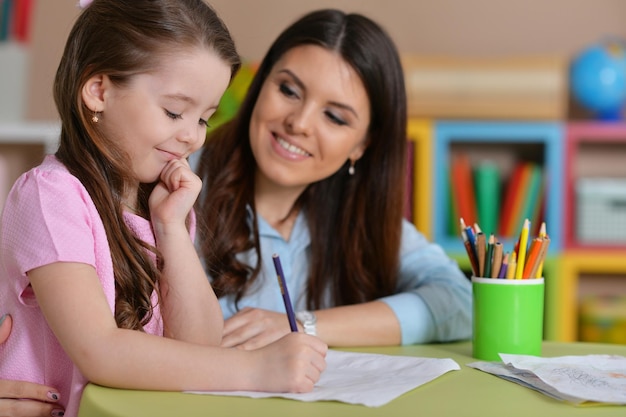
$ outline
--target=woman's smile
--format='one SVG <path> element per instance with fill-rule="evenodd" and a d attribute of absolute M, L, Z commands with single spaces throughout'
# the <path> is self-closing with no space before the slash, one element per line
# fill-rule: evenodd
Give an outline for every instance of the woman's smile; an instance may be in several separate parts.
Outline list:
<path fill-rule="evenodd" d="M 290 158 L 295 158 L 300 157 L 302 158 L 311 156 L 311 154 L 301 148 L 297 146 L 285 139 L 279 136 L 275 135 L 275 140 L 277 144 L 278 144 L 280 148 L 288 153 Z"/>

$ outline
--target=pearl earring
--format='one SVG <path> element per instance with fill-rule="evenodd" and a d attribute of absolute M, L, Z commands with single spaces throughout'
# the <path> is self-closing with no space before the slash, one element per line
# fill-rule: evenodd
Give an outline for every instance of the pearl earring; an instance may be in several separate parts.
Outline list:
<path fill-rule="evenodd" d="M 355 161 L 351 160 L 351 162 L 350 166 L 348 170 L 349 175 L 354 175 L 355 171 Z"/>

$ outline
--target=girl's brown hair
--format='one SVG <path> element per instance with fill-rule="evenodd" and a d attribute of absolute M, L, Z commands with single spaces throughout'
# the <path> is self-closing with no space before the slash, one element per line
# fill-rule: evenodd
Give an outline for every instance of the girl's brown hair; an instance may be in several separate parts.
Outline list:
<path fill-rule="evenodd" d="M 406 99 L 403 73 L 398 53 L 388 34 L 373 21 L 359 14 L 349 14 L 336 10 L 320 10 L 306 15 L 286 29 L 276 40 L 261 63 L 240 110 L 233 120 L 217 129 L 207 140 L 198 169 L 206 187 L 199 204 L 199 216 L 207 222 L 201 249 L 216 292 L 219 296 L 231 294 L 239 301 L 260 271 L 261 261 L 254 198 L 254 175 L 256 164 L 249 144 L 249 122 L 262 85 L 276 62 L 289 50 L 300 45 L 315 44 L 339 54 L 360 76 L 369 98 L 371 118 L 368 133 L 368 147 L 357 165 L 355 175 L 348 175 L 349 161 L 337 172 L 324 180 L 309 185 L 295 205 L 305 213 L 311 235 L 310 269 L 307 284 L 307 308 L 315 309 L 330 305 L 345 305 L 369 301 L 395 292 L 397 279 L 405 177 L 406 117 Z M 253 249 L 258 257 L 255 265 L 246 265 L 236 259 L 236 254 Z M 253 215 L 252 222 L 248 221 L 248 207 Z"/>
<path fill-rule="evenodd" d="M 60 146 L 55 156 L 84 184 L 102 219 L 111 252 L 116 288 L 115 318 L 119 327 L 142 330 L 152 316 L 151 294 L 158 288 L 160 268 L 154 264 L 154 257 L 159 252 L 137 238 L 125 223 L 122 212 L 122 198 L 132 177 L 128 156 L 106 138 L 92 121 L 90 111 L 82 101 L 81 90 L 88 79 L 95 75 L 106 75 L 118 86 L 126 86 L 134 75 L 156 69 L 164 57 L 184 48 L 209 48 L 231 66 L 231 76 L 238 70 L 240 62 L 234 43 L 226 27 L 211 7 L 202 0 L 95 0 L 78 17 L 69 35 L 54 81 L 54 97 L 61 121 Z M 138 200 L 141 212 L 148 216 L 147 199 L 154 184 L 143 184 Z"/>

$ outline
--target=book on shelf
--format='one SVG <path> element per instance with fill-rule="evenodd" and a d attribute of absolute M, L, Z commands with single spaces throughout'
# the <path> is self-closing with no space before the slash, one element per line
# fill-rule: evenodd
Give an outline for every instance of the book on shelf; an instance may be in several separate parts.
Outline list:
<path fill-rule="evenodd" d="M 512 237 L 520 230 L 523 223 L 524 217 L 523 217 L 525 201 L 533 169 L 531 164 L 526 162 L 518 162 L 514 168 L 510 178 L 504 187 L 504 196 L 502 205 L 501 216 L 498 230 L 498 234 L 505 237 Z"/>
<path fill-rule="evenodd" d="M 477 222 L 476 207 L 476 200 L 474 187 L 473 170 L 468 156 L 464 154 L 457 154 L 452 157 L 451 168 L 452 205 L 457 216 L 463 218 L 467 224 L 471 225 Z"/>
<path fill-rule="evenodd" d="M 7 41 L 28 42 L 30 34 L 34 0 L 0 0 L 0 41 Z"/>
<path fill-rule="evenodd" d="M 15 40 L 19 42 L 27 42 L 29 39 L 32 13 L 34 0 L 15 0 L 12 34 Z"/>
<path fill-rule="evenodd" d="M 506 195 L 512 202 L 506 213 L 507 217 L 501 225 L 500 232 L 502 236 L 511 237 L 515 236 L 522 226 L 525 219 L 529 219 L 534 220 L 530 227 L 536 227 L 536 223 L 540 223 L 541 217 L 540 208 L 542 203 L 543 183 L 543 169 L 537 164 L 530 162 L 519 162 L 515 169 L 514 175 L 517 174 L 517 178 L 512 178 L 506 189 Z"/>
<path fill-rule="evenodd" d="M 447 175 L 446 181 L 447 191 L 448 206 L 446 222 L 446 230 L 449 235 L 457 235 L 459 226 L 458 220 L 460 216 L 457 212 L 456 208 L 456 204 L 454 202 L 454 193 L 452 189 L 451 179 L 451 175 Z"/>
<path fill-rule="evenodd" d="M 496 234 L 505 238 L 514 238 L 522 227 L 525 218 L 532 220 L 531 228 L 536 228 L 543 221 L 544 191 L 543 168 L 535 162 L 521 161 L 516 164 L 509 178 L 504 181 L 498 166 L 488 161 L 482 161 L 472 166 L 467 155 L 458 154 L 453 157 L 450 172 L 449 190 L 450 202 L 446 226 L 450 236 L 459 233 L 453 225 L 453 219 L 463 218 L 468 225 L 478 224 L 485 235 Z"/>
<path fill-rule="evenodd" d="M 499 170 L 496 164 L 490 161 L 482 161 L 475 166 L 474 173 L 476 200 L 476 206 L 478 222 L 483 232 L 488 235 L 497 233 L 497 228 L 499 220 L 501 179 Z"/>
<path fill-rule="evenodd" d="M 536 164 L 530 164 L 528 179 L 528 183 L 525 194 L 522 200 L 522 205 L 519 216 L 517 219 L 517 227 L 514 228 L 513 232 L 519 229 L 523 223 L 524 219 L 535 219 L 534 223 L 540 223 L 538 217 L 539 215 L 538 210 L 543 189 L 543 175 L 541 167 Z M 531 224 L 531 228 L 536 227 L 536 224 Z"/>

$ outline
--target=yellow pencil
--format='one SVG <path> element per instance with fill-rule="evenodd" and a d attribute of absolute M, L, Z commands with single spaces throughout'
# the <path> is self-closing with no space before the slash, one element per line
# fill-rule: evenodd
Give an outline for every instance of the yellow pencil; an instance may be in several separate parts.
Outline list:
<path fill-rule="evenodd" d="M 516 252 L 513 250 L 510 254 L 507 270 L 506 275 L 506 279 L 513 279 L 515 278 L 516 266 L 517 265 L 516 258 Z"/>
<path fill-rule="evenodd" d="M 529 219 L 525 219 L 521 232 L 519 240 L 519 245 L 517 259 L 517 263 L 515 275 L 515 279 L 522 279 L 526 255 L 530 225 Z"/>

